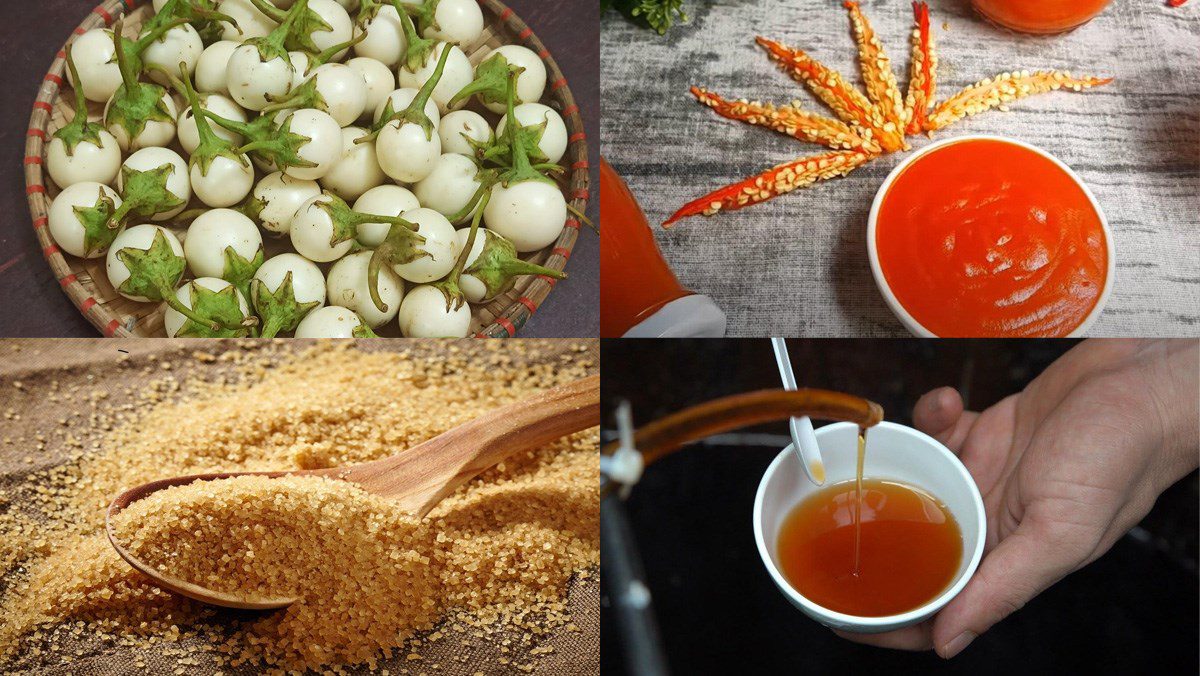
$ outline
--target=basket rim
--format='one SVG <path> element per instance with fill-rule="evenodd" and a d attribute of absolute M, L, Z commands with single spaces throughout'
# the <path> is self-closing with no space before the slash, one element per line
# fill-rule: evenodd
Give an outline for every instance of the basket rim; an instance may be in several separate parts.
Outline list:
<path fill-rule="evenodd" d="M 106 337 L 145 337 L 132 331 L 79 281 L 68 260 L 50 235 L 48 225 L 49 198 L 46 193 L 47 177 L 44 170 L 44 157 L 50 138 L 48 131 L 56 101 L 65 82 L 65 47 L 77 37 L 94 28 L 108 28 L 127 13 L 149 4 L 149 0 L 104 0 L 83 19 L 57 53 L 48 71 L 39 84 L 38 95 L 33 105 L 26 137 L 23 161 L 27 200 L 34 230 L 43 255 L 64 292 L 84 317 Z M 547 67 L 547 93 L 551 100 L 561 104 L 559 111 L 568 130 L 568 149 L 562 161 L 570 175 L 566 190 L 569 205 L 580 214 L 585 212 L 590 193 L 587 142 L 582 117 L 566 79 L 553 57 L 531 28 L 500 0 L 476 0 L 482 9 L 518 39 L 514 42 L 533 50 Z M 473 337 L 513 337 L 535 312 L 559 281 L 542 275 L 532 279 L 521 295 L 498 313 L 489 324 L 480 328 Z M 543 265 L 556 270 L 564 270 L 580 231 L 580 222 L 573 213 L 569 213 L 559 238 L 548 249 L 550 253 Z"/>

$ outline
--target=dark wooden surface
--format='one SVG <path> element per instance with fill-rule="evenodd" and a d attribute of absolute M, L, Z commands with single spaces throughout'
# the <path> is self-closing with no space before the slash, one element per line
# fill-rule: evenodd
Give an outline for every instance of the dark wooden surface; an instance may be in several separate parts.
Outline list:
<path fill-rule="evenodd" d="M 0 336 L 48 337 L 53 336 L 91 337 L 100 335 L 82 316 L 63 293 L 40 252 L 32 228 L 25 196 L 22 160 L 26 128 L 39 83 L 58 49 L 99 0 L 42 0 L 17 11 L 7 11 L 0 33 L 6 51 L 0 73 L 3 94 L 0 101 Z M 598 185 L 599 64 L 597 4 L 588 0 L 507 0 L 507 4 L 530 25 L 552 53 L 567 78 L 585 121 L 592 167 L 592 186 Z M 596 234 L 584 226 L 567 268 L 570 278 L 558 285 L 519 334 L 524 337 L 586 337 L 599 335 L 599 242 Z M 598 193 L 594 187 L 587 216 L 598 223 Z"/>

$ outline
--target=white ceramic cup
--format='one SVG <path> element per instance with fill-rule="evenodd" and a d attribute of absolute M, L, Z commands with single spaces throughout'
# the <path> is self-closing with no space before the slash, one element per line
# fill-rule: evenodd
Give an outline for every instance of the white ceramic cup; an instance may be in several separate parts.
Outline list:
<path fill-rule="evenodd" d="M 1084 192 L 1099 218 L 1104 235 L 1107 252 L 1107 267 L 1104 287 L 1093 309 L 1067 337 L 1081 337 L 1100 316 L 1111 292 L 1115 278 L 1115 266 L 1116 254 L 1111 230 L 1098 201 L 1085 183 L 1071 168 L 1046 151 L 1027 143 L 1002 136 L 973 134 L 947 138 L 924 147 L 908 156 L 891 171 L 877 191 L 868 217 L 867 240 L 869 260 L 874 279 L 888 307 L 909 332 L 918 337 L 939 337 L 920 323 L 904 308 L 890 288 L 881 269 L 876 242 L 877 218 L 885 195 L 899 175 L 910 165 L 934 150 L 952 143 L 975 140 L 990 140 L 1013 144 L 1032 151 L 1048 159 L 1064 171 Z"/>
<path fill-rule="evenodd" d="M 810 617 L 829 627 L 860 633 L 880 633 L 916 624 L 932 616 L 961 591 L 975 571 L 982 557 L 986 532 L 986 518 L 981 495 L 969 472 L 949 449 L 928 435 L 903 425 L 882 422 L 868 431 L 864 478 L 895 480 L 922 489 L 935 497 L 950 510 L 962 530 L 963 552 L 959 568 L 951 585 L 932 601 L 905 613 L 876 617 L 853 616 L 825 608 L 804 597 L 785 578 L 778 563 L 778 537 L 781 525 L 790 511 L 806 497 L 821 489 L 807 478 L 790 448 L 784 449 L 769 466 L 760 483 L 754 504 L 753 525 L 759 553 L 773 581 L 790 602 Z M 835 423 L 817 429 L 816 434 L 825 463 L 827 485 L 856 477 L 858 427 L 852 423 Z"/>

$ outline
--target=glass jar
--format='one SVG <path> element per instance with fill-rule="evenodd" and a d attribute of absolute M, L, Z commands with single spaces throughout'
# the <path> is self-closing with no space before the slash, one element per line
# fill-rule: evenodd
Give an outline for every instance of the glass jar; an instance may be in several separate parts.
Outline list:
<path fill-rule="evenodd" d="M 625 337 L 721 337 L 725 329 L 725 316 L 708 297 L 694 294 L 679 283 L 662 256 L 646 218 L 626 184 L 602 157 L 600 175 L 601 190 L 601 336 L 606 338 Z"/>

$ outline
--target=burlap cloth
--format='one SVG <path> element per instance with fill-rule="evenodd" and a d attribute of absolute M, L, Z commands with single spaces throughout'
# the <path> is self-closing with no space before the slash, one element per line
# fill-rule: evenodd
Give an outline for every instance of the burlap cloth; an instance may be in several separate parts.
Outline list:
<path fill-rule="evenodd" d="M 168 363 L 178 378 L 214 379 L 232 367 L 222 361 L 204 363 L 192 357 L 195 351 L 217 354 L 226 350 L 258 350 L 269 341 L 227 341 L 42 339 L 0 341 L 0 411 L 14 410 L 21 419 L 0 418 L 0 437 L 35 439 L 40 431 L 46 440 L 44 450 L 28 445 L 0 443 L 0 488 L 19 484 L 28 473 L 63 463 L 68 454 L 60 437 L 45 432 L 59 426 L 59 420 L 89 405 L 80 399 L 60 396 L 54 401 L 48 395 L 55 389 L 62 392 L 81 385 L 80 392 L 107 390 L 106 406 L 118 407 L 132 402 L 125 388 L 162 377 L 163 363 Z M 586 581 L 573 581 L 569 593 L 569 608 L 578 631 L 560 631 L 543 644 L 554 648 L 553 652 L 535 659 L 499 652 L 496 640 L 486 641 L 450 633 L 435 642 L 423 644 L 420 663 L 407 662 L 404 651 L 378 665 L 394 674 L 500 674 L 519 673 L 512 664 L 498 665 L 499 658 L 506 657 L 517 663 L 534 663 L 539 674 L 590 674 L 599 672 L 599 576 L 593 573 Z M 196 665 L 184 665 L 157 650 L 114 647 L 86 634 L 59 641 L 59 649 L 42 664 L 21 662 L 21 670 L 39 674 L 70 674 L 74 676 L 114 676 L 126 674 L 196 674 L 258 674 L 260 667 L 218 667 L 204 654 L 195 655 Z M 594 365 L 588 370 L 599 371 L 598 340 L 522 339 L 522 350 L 514 352 L 515 367 L 530 363 L 553 362 L 582 344 Z M 359 342 L 358 349 L 408 352 L 416 357 L 435 356 L 452 347 L 464 355 L 486 348 L 483 341 L 372 340 Z M 300 350 L 308 341 L 280 341 L 271 347 L 283 350 Z M 63 653 L 74 656 L 70 665 L 58 664 Z M 366 667 L 345 669 L 350 673 L 367 673 Z M 0 674 L 10 669 L 0 663 Z M 0 511 L 12 508 L 0 503 Z M 83 428 L 72 429 L 78 437 Z M 32 465 L 24 460 L 32 455 Z"/>
<path fill-rule="evenodd" d="M 783 105 L 798 98 L 805 109 L 828 116 L 829 110 L 773 65 L 753 40 L 759 34 L 797 46 L 858 84 L 856 52 L 842 3 L 834 0 L 774 2 L 735 0 L 688 0 L 683 4 L 691 19 L 660 37 L 609 11 L 601 19 L 602 146 L 606 159 L 623 175 L 648 216 L 665 257 L 687 288 L 711 296 L 729 317 L 729 336 L 884 337 L 908 335 L 884 303 L 869 270 L 866 241 L 867 215 L 876 192 L 886 176 L 909 152 L 880 157 L 848 176 L 712 219 L 691 218 L 666 231 L 656 225 L 687 201 L 783 162 L 821 151 L 820 147 L 719 117 L 692 99 L 687 87 L 698 84 L 730 98 L 746 97 Z M 1055 68 L 1114 77 L 1114 83 L 1080 94 L 1056 92 L 1015 102 L 1010 112 L 992 111 L 961 121 L 934 135 L 938 140 L 970 133 L 1003 134 L 1044 148 L 1072 167 L 1093 190 L 1113 230 L 1117 271 L 1111 297 L 1090 336 L 1195 336 L 1200 318 L 1200 130 L 1200 10 L 1195 1 L 1174 9 L 1161 0 L 1128 0 L 1112 3 L 1092 22 L 1068 34 L 1050 37 L 1016 35 L 980 20 L 967 0 L 930 0 L 932 24 L 939 51 L 938 100 L 973 82 L 1008 70 Z M 906 85 L 912 17 L 909 1 L 865 0 L 860 3 L 883 43 L 902 86 Z M 914 150 L 929 144 L 928 139 L 912 138 Z"/>

